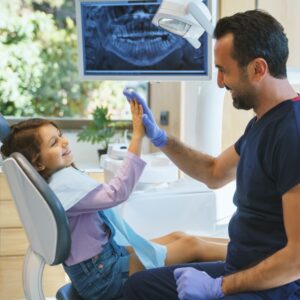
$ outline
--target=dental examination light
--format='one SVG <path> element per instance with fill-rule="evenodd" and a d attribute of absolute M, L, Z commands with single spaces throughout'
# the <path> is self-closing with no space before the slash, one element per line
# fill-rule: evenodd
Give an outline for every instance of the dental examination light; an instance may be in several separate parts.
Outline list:
<path fill-rule="evenodd" d="M 201 46 L 199 39 L 206 30 L 211 37 L 213 34 L 213 26 L 211 22 L 211 14 L 207 6 L 203 2 L 202 0 L 163 0 L 157 12 L 152 21 L 154 25 L 158 26 L 164 29 L 177 35 L 181 36 L 187 40 L 193 47 L 197 49 Z"/>

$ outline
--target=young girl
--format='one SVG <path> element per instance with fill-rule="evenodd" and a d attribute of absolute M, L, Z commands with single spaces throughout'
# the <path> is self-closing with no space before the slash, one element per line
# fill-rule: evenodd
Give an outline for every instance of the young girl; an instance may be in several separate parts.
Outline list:
<path fill-rule="evenodd" d="M 87 175 L 83 174 L 74 167 L 73 155 L 68 142 L 59 129 L 53 122 L 42 119 L 33 119 L 21 122 L 12 126 L 10 134 L 6 137 L 1 148 L 2 154 L 7 157 L 14 152 L 21 152 L 48 182 L 63 204 L 68 217 L 72 242 L 69 256 L 63 265 L 75 288 L 82 298 L 90 300 L 98 299 L 105 300 L 116 299 L 122 296 L 122 288 L 125 281 L 130 275 L 147 267 L 167 265 L 197 261 L 224 260 L 226 253 L 226 243 L 222 240 L 196 237 L 177 232 L 153 240 L 154 243 L 148 242 L 138 235 L 124 222 L 115 227 L 119 220 L 113 221 L 108 216 L 116 217 L 105 213 L 111 208 L 125 201 L 131 193 L 143 170 L 145 163 L 140 158 L 144 128 L 142 124 L 142 106 L 133 101 L 130 103 L 133 119 L 133 135 L 128 149 L 128 153 L 114 178 L 107 184 L 92 183 Z M 116 241 L 116 228 L 128 230 L 135 244 L 131 246 L 120 246 Z M 151 250 L 163 253 L 163 261 L 152 265 L 147 265 L 147 259 L 152 256 Z"/>

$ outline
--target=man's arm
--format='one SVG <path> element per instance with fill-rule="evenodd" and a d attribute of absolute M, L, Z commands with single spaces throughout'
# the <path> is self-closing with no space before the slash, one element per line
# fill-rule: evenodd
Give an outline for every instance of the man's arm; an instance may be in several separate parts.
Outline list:
<path fill-rule="evenodd" d="M 296 280 L 300 278 L 300 217 L 300 183 L 283 195 L 283 207 L 284 223 L 288 241 L 286 246 L 268 258 L 264 260 L 254 267 L 228 276 L 223 277 L 222 289 L 225 295 L 248 291 L 255 291 L 273 288 L 283 285 Z"/>
<path fill-rule="evenodd" d="M 174 138 L 170 136 L 156 124 L 154 117 L 151 111 L 144 100 L 134 91 L 126 89 L 123 92 L 129 102 L 136 101 L 143 107 L 144 114 L 143 115 L 143 124 L 144 124 L 147 136 L 155 146 L 161 149 L 183 172 L 192 177 L 205 183 L 209 188 L 217 188 L 221 187 L 235 178 L 237 165 L 239 160 L 239 156 L 236 152 L 233 146 L 229 148 L 216 158 L 196 151 L 188 147 Z"/>
<path fill-rule="evenodd" d="M 210 156 L 190 148 L 173 137 L 168 136 L 168 140 L 166 145 L 160 148 L 178 167 L 181 170 L 193 178 L 203 182 L 210 188 L 218 188 L 235 179 L 237 165 L 239 160 L 239 156 L 236 152 L 234 146 L 231 146 L 217 157 Z"/>

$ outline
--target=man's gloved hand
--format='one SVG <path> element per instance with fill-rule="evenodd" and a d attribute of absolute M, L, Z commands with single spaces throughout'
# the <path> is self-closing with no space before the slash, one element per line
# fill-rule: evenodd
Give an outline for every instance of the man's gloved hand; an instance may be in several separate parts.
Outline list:
<path fill-rule="evenodd" d="M 174 276 L 176 281 L 177 287 L 178 296 L 180 300 L 212 300 L 219 299 L 224 297 L 221 286 L 223 277 L 219 277 L 215 279 L 209 276 L 206 272 L 200 271 L 194 268 L 190 267 L 186 267 L 182 268 L 178 268 L 174 270 Z"/>
<path fill-rule="evenodd" d="M 144 113 L 142 117 L 143 123 L 145 127 L 145 131 L 147 136 L 156 147 L 162 147 L 166 145 L 167 141 L 167 135 L 165 131 L 159 128 L 154 119 L 153 115 L 151 111 L 143 99 L 133 90 L 129 89 L 125 89 L 123 92 L 129 102 L 135 100 L 140 104 L 142 105 Z"/>

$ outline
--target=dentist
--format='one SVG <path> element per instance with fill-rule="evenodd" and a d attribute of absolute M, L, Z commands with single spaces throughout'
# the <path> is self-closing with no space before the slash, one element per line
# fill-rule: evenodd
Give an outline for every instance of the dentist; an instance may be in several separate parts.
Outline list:
<path fill-rule="evenodd" d="M 134 92 L 125 89 L 124 93 L 129 101 L 136 99 L 143 107 L 144 113 L 143 118 L 146 134 L 153 144 L 158 147 L 183 171 L 190 176 L 205 183 L 209 188 L 219 188 L 236 178 L 237 185 L 233 201 L 237 208 L 229 224 L 229 241 L 226 260 L 222 262 L 196 263 L 171 266 L 139 272 L 129 278 L 124 289 L 125 299 L 130 300 L 195 300 L 224 299 L 228 300 L 267 299 L 277 300 L 300 299 L 300 131 L 300 102 L 300 98 L 287 80 L 286 65 L 288 54 L 288 40 L 281 24 L 268 13 L 257 10 L 253 10 L 220 19 L 217 24 L 214 33 L 216 40 L 214 52 L 216 66 L 218 70 L 218 85 L 229 90 L 232 94 L 233 104 L 237 109 L 254 110 L 255 116 L 249 123 L 240 139 L 216 158 L 189 148 L 158 127 L 151 112 L 143 100 Z"/>

